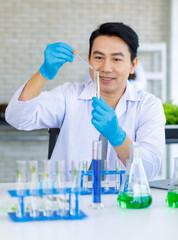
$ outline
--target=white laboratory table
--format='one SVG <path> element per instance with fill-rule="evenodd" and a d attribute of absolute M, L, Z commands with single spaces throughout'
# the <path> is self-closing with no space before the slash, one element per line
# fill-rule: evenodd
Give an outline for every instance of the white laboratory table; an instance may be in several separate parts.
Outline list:
<path fill-rule="evenodd" d="M 95 210 L 88 208 L 92 200 L 92 196 L 81 196 L 80 201 L 80 208 L 89 216 L 82 220 L 67 220 L 45 221 L 38 221 L 21 223 L 13 222 L 11 221 L 6 213 L 0 213 L 0 240 L 52 240 L 89 240 L 87 239 L 96 240 L 119 240 L 123 239 L 125 240 L 130 239 L 134 240 L 136 239 L 149 240 L 153 239 L 162 240 L 178 240 L 178 209 L 166 207 L 165 200 L 168 191 L 163 190 L 151 189 L 153 201 L 149 208 L 134 210 L 120 208 L 117 204 L 117 195 L 102 195 L 102 201 L 106 207 L 101 210 Z M 8 187 L 9 189 L 9 184 L 0 184 L 0 203 L 5 204 L 12 200 L 5 192 Z"/>

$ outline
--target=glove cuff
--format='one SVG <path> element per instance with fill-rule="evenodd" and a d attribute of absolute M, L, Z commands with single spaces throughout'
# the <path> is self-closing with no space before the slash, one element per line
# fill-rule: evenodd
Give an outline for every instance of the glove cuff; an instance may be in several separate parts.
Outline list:
<path fill-rule="evenodd" d="M 44 64 L 42 64 L 42 65 L 39 69 L 40 72 L 42 76 L 49 80 L 53 80 L 57 73 L 55 74 L 53 73 L 52 75 L 48 70 L 47 72 Z"/>
<path fill-rule="evenodd" d="M 120 132 L 117 132 L 114 136 L 109 139 L 108 139 L 111 145 L 114 147 L 122 145 L 126 138 L 126 133 L 121 127 L 119 131 Z"/>

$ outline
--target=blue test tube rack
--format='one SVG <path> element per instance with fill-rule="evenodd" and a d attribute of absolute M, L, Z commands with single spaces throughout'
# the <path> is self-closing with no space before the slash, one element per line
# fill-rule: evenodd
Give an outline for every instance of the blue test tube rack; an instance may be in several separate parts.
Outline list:
<path fill-rule="evenodd" d="M 53 188 L 49 191 L 45 193 L 43 193 L 45 192 L 41 189 L 38 190 L 37 194 L 33 195 L 31 194 L 29 189 L 24 190 L 19 196 L 18 192 L 15 190 L 9 190 L 8 192 L 12 198 L 13 197 L 19 198 L 21 211 L 21 217 L 16 216 L 16 212 L 8 212 L 8 214 L 11 220 L 17 222 L 39 221 L 44 220 L 77 220 L 85 218 L 87 216 L 83 211 L 79 210 L 79 209 L 78 197 L 80 193 L 78 190 L 73 191 L 71 188 L 66 188 L 65 191 L 60 191 L 57 189 Z M 39 211 L 39 216 L 34 218 L 35 217 L 31 217 L 29 211 L 25 211 L 25 206 L 24 201 L 25 197 L 31 197 L 29 196 L 38 197 L 48 195 L 52 195 L 65 194 L 69 194 L 69 209 L 65 215 L 66 216 L 59 216 L 57 213 L 57 211 L 53 211 L 53 215 L 49 217 L 45 216 L 44 216 L 42 211 Z M 70 204 L 71 194 L 72 194 L 74 193 L 76 197 L 75 208 L 75 215 L 71 215 L 70 212 Z"/>
<path fill-rule="evenodd" d="M 82 170 L 81 177 L 81 195 L 85 195 L 92 194 L 92 187 L 90 188 L 84 189 L 83 186 L 83 176 L 92 176 L 93 172 L 94 171 L 90 170 L 86 171 Z M 123 177 L 125 173 L 125 170 L 115 171 L 114 170 L 108 171 L 102 170 L 101 172 L 101 176 L 108 175 L 114 175 L 118 174 L 120 179 L 120 185 L 121 187 Z M 114 187 L 108 187 L 110 188 L 106 190 L 105 187 L 101 187 L 101 194 L 117 194 L 119 193 L 119 189 L 117 189 Z"/>

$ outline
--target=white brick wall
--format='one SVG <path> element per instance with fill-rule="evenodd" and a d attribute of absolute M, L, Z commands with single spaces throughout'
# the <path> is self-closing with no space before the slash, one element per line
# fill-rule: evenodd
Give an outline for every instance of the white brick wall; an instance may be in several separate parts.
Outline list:
<path fill-rule="evenodd" d="M 169 52 L 169 15 L 170 10 L 169 1 L 165 0 L 74 0 L 0 0 L 0 103 L 8 103 L 13 93 L 37 71 L 43 62 L 43 53 L 47 44 L 60 41 L 66 42 L 76 48 L 83 57 L 87 60 L 88 50 L 88 40 L 91 33 L 99 24 L 109 21 L 121 21 L 133 27 L 139 35 L 141 43 L 146 42 L 168 42 L 168 54 Z M 47 157 L 48 145 L 48 141 L 14 141 L 0 141 L 0 182 L 10 182 L 15 180 L 15 160 L 23 159 L 27 160 L 34 159 L 44 159 Z M 87 69 L 77 58 L 72 64 L 68 63 L 64 65 L 58 74 L 55 80 L 48 82 L 46 89 L 52 89 L 60 83 L 67 81 L 75 82 L 76 81 L 81 81 L 86 73 Z M 0 131 L 1 134 L 7 134 Z"/>
<path fill-rule="evenodd" d="M 7 0 L 5 1 L 1 0 L 0 3 L 0 91 L 0 103 L 7 103 L 16 89 L 31 77 L 39 68 L 43 62 L 43 53 L 47 44 L 59 41 L 63 41 L 75 47 L 85 59 L 87 59 L 88 49 L 88 39 L 91 32 L 101 23 L 108 21 L 122 21 L 135 29 L 140 37 L 140 42 L 168 42 L 169 24 L 169 1 L 165 0 L 92 0 L 40 0 Z M 73 64 L 69 63 L 62 67 L 55 80 L 48 83 L 46 88 L 50 89 L 56 86 L 59 82 L 72 81 L 81 81 L 86 72 L 86 67 L 76 58 Z"/>

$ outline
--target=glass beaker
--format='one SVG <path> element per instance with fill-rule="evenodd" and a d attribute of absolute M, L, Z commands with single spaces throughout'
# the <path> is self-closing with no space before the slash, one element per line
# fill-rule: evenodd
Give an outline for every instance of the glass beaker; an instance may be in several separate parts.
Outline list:
<path fill-rule="evenodd" d="M 178 208 L 178 157 L 174 158 L 174 170 L 173 175 L 170 182 L 170 186 L 168 190 L 166 201 L 167 206 L 175 208 Z"/>
<path fill-rule="evenodd" d="M 130 145 L 129 148 L 129 162 L 126 167 L 126 171 L 124 177 L 118 197 L 118 203 L 122 208 L 126 208 L 135 209 L 144 208 L 148 207 L 151 203 L 152 202 L 152 198 L 151 196 L 147 178 L 143 167 L 141 158 L 140 153 L 140 146 L 138 145 Z"/>

